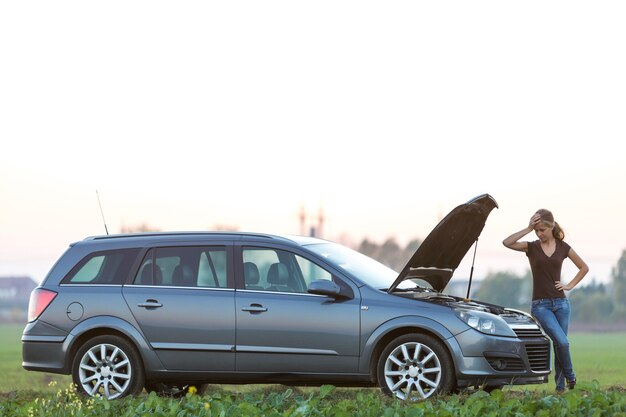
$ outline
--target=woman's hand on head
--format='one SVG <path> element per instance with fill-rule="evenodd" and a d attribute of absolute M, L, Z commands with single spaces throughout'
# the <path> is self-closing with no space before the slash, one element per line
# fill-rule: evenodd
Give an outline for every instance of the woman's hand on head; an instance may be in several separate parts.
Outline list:
<path fill-rule="evenodd" d="M 534 229 L 535 225 L 539 223 L 541 220 L 541 216 L 538 214 L 536 213 L 530 218 L 528 226 L 530 230 Z"/>

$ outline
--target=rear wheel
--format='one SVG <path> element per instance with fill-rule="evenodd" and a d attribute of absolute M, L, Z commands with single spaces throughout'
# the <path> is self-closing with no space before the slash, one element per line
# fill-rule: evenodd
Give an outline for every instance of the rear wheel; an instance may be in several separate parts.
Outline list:
<path fill-rule="evenodd" d="M 415 401 L 428 398 L 436 394 L 449 392 L 454 387 L 454 371 L 452 362 L 446 349 L 437 339 L 427 335 L 414 333 L 400 336 L 393 340 L 384 348 L 378 361 L 377 370 L 378 386 L 387 394 L 405 400 Z"/>
<path fill-rule="evenodd" d="M 208 387 L 208 384 L 178 384 L 174 383 L 152 382 L 146 382 L 145 387 L 146 391 L 151 392 L 156 392 L 158 395 L 163 396 L 182 397 L 186 395 L 189 391 L 192 386 L 195 387 L 195 393 L 198 395 L 203 395 L 206 391 Z"/>
<path fill-rule="evenodd" d="M 144 374 L 142 365 L 139 355 L 133 346 L 128 341 L 118 336 L 104 335 L 91 338 L 79 348 L 73 362 L 72 371 L 72 378 L 80 393 L 90 396 L 100 395 L 109 399 L 113 399 L 135 394 L 142 389 L 144 381 Z"/>

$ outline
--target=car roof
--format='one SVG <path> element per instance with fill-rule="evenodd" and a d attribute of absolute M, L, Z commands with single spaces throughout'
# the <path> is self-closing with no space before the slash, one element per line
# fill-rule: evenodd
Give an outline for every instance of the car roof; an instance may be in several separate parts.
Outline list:
<path fill-rule="evenodd" d="M 100 243 L 131 244 L 145 245 L 154 242 L 172 242 L 191 241 L 222 240 L 248 240 L 295 244 L 302 246 L 312 244 L 328 242 L 325 240 L 312 237 L 293 235 L 272 234 L 252 232 L 210 231 L 173 231 L 171 232 L 147 232 L 124 234 L 102 235 L 91 236 L 87 237 L 81 241 L 73 243 L 71 246 L 79 244 L 96 244 Z"/>

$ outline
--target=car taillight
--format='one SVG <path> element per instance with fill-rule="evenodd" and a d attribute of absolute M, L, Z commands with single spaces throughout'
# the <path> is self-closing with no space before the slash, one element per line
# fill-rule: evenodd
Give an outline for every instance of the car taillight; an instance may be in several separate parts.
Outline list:
<path fill-rule="evenodd" d="M 35 288 L 31 293 L 29 302 L 28 317 L 28 322 L 31 322 L 38 318 L 48 306 L 56 296 L 58 294 L 55 292 L 47 289 Z"/>

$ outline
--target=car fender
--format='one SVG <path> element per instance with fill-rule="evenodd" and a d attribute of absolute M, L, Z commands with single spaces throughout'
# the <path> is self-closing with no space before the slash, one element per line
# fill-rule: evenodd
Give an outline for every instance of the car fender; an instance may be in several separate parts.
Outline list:
<path fill-rule="evenodd" d="M 103 330 L 110 329 L 122 334 L 132 342 L 136 347 L 138 352 L 141 357 L 144 364 L 144 369 L 150 369 L 155 370 L 164 369 L 164 367 L 153 349 L 143 336 L 133 325 L 122 319 L 112 316 L 95 316 L 81 322 L 73 328 L 65 339 L 63 346 L 63 351 L 67 358 L 67 353 L 71 351 L 78 340 L 86 333 L 95 330 Z M 74 359 L 73 357 L 68 359 L 65 365 L 66 369 L 71 373 L 71 363 Z"/>
<path fill-rule="evenodd" d="M 407 315 L 392 319 L 383 323 L 372 332 L 365 342 L 362 349 L 362 359 L 359 365 L 359 373 L 369 373 L 372 356 L 380 342 L 384 337 L 390 333 L 402 328 L 415 328 L 423 330 L 436 336 L 447 348 L 451 354 L 452 360 L 456 363 L 455 357 L 462 354 L 460 347 L 453 334 L 444 326 L 438 322 L 427 317 L 412 315 Z"/>

